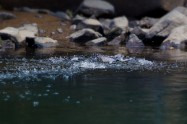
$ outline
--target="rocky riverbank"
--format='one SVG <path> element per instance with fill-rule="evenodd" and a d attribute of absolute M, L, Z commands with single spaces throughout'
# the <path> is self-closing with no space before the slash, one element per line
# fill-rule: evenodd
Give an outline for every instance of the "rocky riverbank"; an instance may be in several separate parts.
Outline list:
<path fill-rule="evenodd" d="M 134 19 L 130 18 L 125 15 L 114 17 L 115 13 L 115 7 L 110 3 L 106 1 L 100 0 L 96 1 L 84 0 L 75 12 L 67 11 L 65 12 L 61 11 L 55 12 L 45 9 L 34 9 L 26 7 L 21 8 L 17 8 L 13 11 L 9 11 L 1 10 L 0 15 L 0 40 L 1 50 L 11 49 L 28 48 L 34 49 L 53 48 L 63 48 L 76 51 L 82 51 L 90 47 L 92 52 L 98 52 L 100 47 L 104 47 L 109 50 L 109 46 L 115 47 L 120 50 L 121 46 L 124 50 L 138 51 L 148 47 L 151 48 L 155 48 L 163 50 L 180 49 L 185 50 L 187 47 L 187 7 L 177 7 L 170 11 L 166 14 L 159 18 L 145 17 L 141 19 Z"/>

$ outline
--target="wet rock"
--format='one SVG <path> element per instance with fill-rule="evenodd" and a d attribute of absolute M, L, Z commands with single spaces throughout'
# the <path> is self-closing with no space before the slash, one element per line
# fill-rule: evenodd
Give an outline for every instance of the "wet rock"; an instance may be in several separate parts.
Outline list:
<path fill-rule="evenodd" d="M 129 48 L 140 48 L 144 47 L 144 42 L 143 44 L 142 40 L 139 39 L 135 34 L 131 34 L 129 37 L 129 39 L 127 43 L 126 42 L 126 47 Z"/>
<path fill-rule="evenodd" d="M 103 36 L 99 33 L 94 31 L 95 30 L 89 29 L 84 29 L 80 30 L 70 35 L 68 38 L 72 41 L 80 43 L 84 43 L 91 40 L 96 39 L 100 37 L 101 37 Z"/>
<path fill-rule="evenodd" d="M 86 45 L 89 46 L 103 45 L 106 43 L 107 39 L 105 37 L 101 37 L 87 42 L 86 41 Z"/>
<path fill-rule="evenodd" d="M 71 20 L 71 17 L 66 14 L 65 12 L 59 11 L 52 14 L 52 15 L 57 17 L 63 20 Z"/>
<path fill-rule="evenodd" d="M 96 19 L 88 19 L 81 21 L 77 26 L 77 28 L 78 30 L 86 28 L 89 28 L 101 33 L 103 33 L 102 24 Z"/>
<path fill-rule="evenodd" d="M 8 27 L 4 29 L 0 30 L 0 35 L 1 39 L 5 41 L 8 40 L 13 41 L 11 42 L 15 43 L 16 47 L 19 47 L 27 37 L 32 38 L 34 38 L 38 33 L 38 29 L 36 25 L 34 24 L 26 24 L 21 27 L 17 28 L 12 27 Z"/>
<path fill-rule="evenodd" d="M 180 26 L 172 30 L 172 31 L 168 38 L 165 40 L 164 41 L 161 46 L 161 49 L 171 49 L 175 48 L 176 49 L 181 49 L 179 48 L 184 49 L 186 49 L 187 47 L 187 25 L 183 25 L 185 26 Z"/>
<path fill-rule="evenodd" d="M 80 6 L 78 10 L 78 12 L 82 13 L 88 16 L 93 16 L 93 15 L 97 17 L 99 16 L 108 15 L 110 16 L 114 14 L 115 12 L 114 6 L 108 2 L 103 0 L 84 0 Z"/>
<path fill-rule="evenodd" d="M 147 38 L 151 38 L 155 36 L 161 37 L 165 37 L 166 38 L 174 28 L 175 28 L 182 25 L 186 25 L 187 23 L 187 8 L 181 7 L 177 7 L 177 8 L 170 12 L 166 15 L 161 18 L 150 30 L 147 36 Z"/>
<path fill-rule="evenodd" d="M 17 18 L 15 17 L 17 16 L 9 12 L 0 12 L 0 20 L 5 20 Z"/>

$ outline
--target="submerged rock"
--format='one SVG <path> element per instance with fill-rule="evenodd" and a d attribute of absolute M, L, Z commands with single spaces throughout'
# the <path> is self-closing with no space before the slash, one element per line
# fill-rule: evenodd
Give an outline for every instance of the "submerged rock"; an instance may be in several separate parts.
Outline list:
<path fill-rule="evenodd" d="M 102 45 L 104 45 L 106 43 L 107 39 L 104 37 L 100 37 L 102 38 L 99 38 L 86 42 L 86 45 L 89 46 Z"/>
<path fill-rule="evenodd" d="M 184 49 L 186 49 L 187 47 L 187 25 L 183 25 L 185 26 L 180 26 L 172 30 L 172 31 L 168 38 L 165 40 L 164 41 L 161 46 L 161 49 L 171 49 L 175 48 L 176 49 L 181 49 L 179 48 Z"/>
<path fill-rule="evenodd" d="M 70 35 L 68 38 L 72 41 L 80 43 L 84 43 L 91 40 L 96 39 L 100 37 L 101 37 L 103 36 L 99 33 L 94 31 L 95 30 L 90 29 L 86 28 L 88 29 L 83 29 L 76 32 Z"/>
<path fill-rule="evenodd" d="M 78 10 L 78 12 L 82 13 L 88 16 L 96 16 L 96 17 L 104 15 L 108 15 L 110 16 L 114 14 L 115 12 L 114 6 L 108 2 L 103 0 L 84 0 L 80 6 Z"/>
<path fill-rule="evenodd" d="M 12 14 L 14 13 L 6 12 L 0 12 L 0 20 L 5 20 L 12 19 L 16 18 L 16 15 Z"/>

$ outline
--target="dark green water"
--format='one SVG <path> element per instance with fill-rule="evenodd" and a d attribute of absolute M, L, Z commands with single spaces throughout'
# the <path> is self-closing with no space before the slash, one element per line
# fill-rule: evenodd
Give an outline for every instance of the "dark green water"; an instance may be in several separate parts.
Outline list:
<path fill-rule="evenodd" d="M 168 61 L 161 61 L 157 59 L 150 59 L 150 57 L 128 57 L 120 55 L 107 56 L 105 55 L 98 54 L 94 55 L 86 55 L 47 57 L 40 58 L 14 57 L 0 57 L 0 64 L 0 124 L 187 124 L 187 75 L 186 62 Z"/>

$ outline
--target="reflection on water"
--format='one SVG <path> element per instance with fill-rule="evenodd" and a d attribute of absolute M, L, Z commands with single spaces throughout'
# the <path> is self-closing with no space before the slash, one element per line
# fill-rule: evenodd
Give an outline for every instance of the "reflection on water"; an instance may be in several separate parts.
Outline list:
<path fill-rule="evenodd" d="M 42 58 L 8 57 L 0 57 L 0 124 L 10 124 L 14 123 L 29 124 L 59 124 L 63 123 L 68 124 L 141 124 L 187 124 L 186 114 L 187 116 L 187 83 L 186 62 L 166 62 L 150 59 L 150 57 L 143 58 L 141 57 L 132 57 L 124 56 L 120 54 L 108 56 L 108 55 L 97 54 L 93 55 L 82 55 L 47 57 Z"/>

